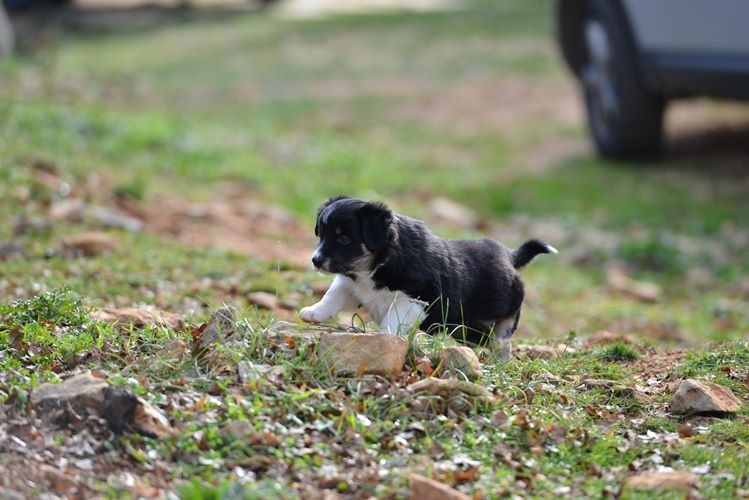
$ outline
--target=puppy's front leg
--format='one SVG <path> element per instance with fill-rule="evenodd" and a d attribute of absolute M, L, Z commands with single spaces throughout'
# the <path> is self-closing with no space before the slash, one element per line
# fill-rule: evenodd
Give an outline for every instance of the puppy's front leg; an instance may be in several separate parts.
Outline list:
<path fill-rule="evenodd" d="M 301 319 L 306 322 L 317 323 L 324 322 L 345 309 L 354 309 L 359 305 L 356 299 L 353 295 L 353 281 L 349 278 L 343 275 L 336 275 L 329 289 L 318 303 L 301 309 L 300 314 Z"/>

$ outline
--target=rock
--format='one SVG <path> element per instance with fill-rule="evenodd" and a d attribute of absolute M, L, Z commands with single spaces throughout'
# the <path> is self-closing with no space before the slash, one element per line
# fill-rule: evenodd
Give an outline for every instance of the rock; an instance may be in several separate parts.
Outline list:
<path fill-rule="evenodd" d="M 158 409 L 140 397 L 136 397 L 136 403 L 133 411 L 132 424 L 135 431 L 148 436 L 160 439 L 168 436 L 172 434 L 172 428 L 166 416 Z"/>
<path fill-rule="evenodd" d="M 580 381 L 580 388 L 588 389 L 599 388 L 611 389 L 615 387 L 620 384 L 617 382 L 612 380 L 598 379 L 584 379 Z"/>
<path fill-rule="evenodd" d="M 283 342 L 285 339 L 292 338 L 296 340 L 303 340 L 311 342 L 317 342 L 322 334 L 322 333 L 331 331 L 329 327 L 315 325 L 305 324 L 303 329 L 300 329 L 298 325 L 290 323 L 286 321 L 275 321 L 265 330 L 265 334 L 272 339 Z"/>
<path fill-rule="evenodd" d="M 158 409 L 143 399 L 122 388 L 107 387 L 104 391 L 104 398 L 101 410 L 102 416 L 106 419 L 113 431 L 119 434 L 128 431 L 134 431 L 153 438 L 163 438 L 172 434 L 172 428 L 166 416 Z"/>
<path fill-rule="evenodd" d="M 437 222 L 443 223 L 459 229 L 472 229 L 477 227 L 477 218 L 475 214 L 471 209 L 452 200 L 444 198 L 436 198 L 430 201 L 429 206 L 432 216 Z"/>
<path fill-rule="evenodd" d="M 440 349 L 439 354 L 440 361 L 436 371 L 443 378 L 455 377 L 464 378 L 471 380 L 475 380 L 481 377 L 482 373 L 482 368 L 478 358 L 475 352 L 472 348 L 465 346 L 451 346 Z"/>
<path fill-rule="evenodd" d="M 121 328 L 130 327 L 142 328 L 146 326 L 163 326 L 178 331 L 182 329 L 184 325 L 182 317 L 176 314 L 151 308 L 146 308 L 106 308 L 94 311 L 89 314 L 90 319 L 104 322 L 118 324 Z"/>
<path fill-rule="evenodd" d="M 329 282 L 317 282 L 319 283 L 314 283 L 310 285 L 310 289 L 314 296 L 321 298 L 327 292 L 330 287 L 331 283 Z"/>
<path fill-rule="evenodd" d="M 279 307 L 279 300 L 277 296 L 271 293 L 263 291 L 258 291 L 256 292 L 252 292 L 247 295 L 247 298 L 250 304 L 254 305 L 261 309 L 274 310 Z"/>
<path fill-rule="evenodd" d="M 514 349 L 515 358 L 525 357 L 532 359 L 539 359 L 546 360 L 558 357 L 565 353 L 576 351 L 570 346 L 562 344 L 556 346 L 544 345 L 516 345 Z"/>
<path fill-rule="evenodd" d="M 230 341 L 235 339 L 237 331 L 236 326 L 236 309 L 232 306 L 227 306 L 218 309 L 213 312 L 207 324 L 194 336 L 192 346 L 192 352 L 201 364 L 208 365 L 214 365 L 220 360 L 215 348 L 217 344 L 225 345 Z"/>
<path fill-rule="evenodd" d="M 99 206 L 89 205 L 80 199 L 64 199 L 53 204 L 50 209 L 49 215 L 54 220 L 66 220 L 72 222 L 80 222 L 85 219 L 94 221 L 102 226 L 122 229 L 133 232 L 140 232 L 143 228 L 143 221 L 125 214 L 114 208 Z"/>
<path fill-rule="evenodd" d="M 27 216 L 22 216 L 14 222 L 13 231 L 14 236 L 22 236 L 31 232 L 49 232 L 54 228 L 51 220 L 43 217 Z"/>
<path fill-rule="evenodd" d="M 411 474 L 411 500 L 470 500 L 469 496 L 447 485 L 418 474 Z"/>
<path fill-rule="evenodd" d="M 113 388 L 104 379 L 88 374 L 78 374 L 59 384 L 43 384 L 33 391 L 30 398 L 30 406 L 42 417 L 60 424 L 65 424 L 72 420 L 78 421 L 87 416 L 100 416 L 106 419 L 112 430 L 118 433 L 133 431 L 149 436 L 159 438 L 167 436 L 171 433 L 171 426 L 162 412 L 146 401 L 125 389 Z"/>
<path fill-rule="evenodd" d="M 649 396 L 638 390 L 634 387 L 621 387 L 617 389 L 615 388 L 617 395 L 624 398 L 628 398 L 640 404 L 645 406 L 653 404 L 653 399 Z"/>
<path fill-rule="evenodd" d="M 740 408 L 742 403 L 729 388 L 714 383 L 688 379 L 680 384 L 670 403 L 670 408 L 673 413 L 682 414 L 709 413 L 736 413 Z"/>
<path fill-rule="evenodd" d="M 78 222 L 82 220 L 83 215 L 86 205 L 82 199 L 70 198 L 66 198 L 52 204 L 49 211 L 49 216 L 54 220 L 67 220 L 73 222 Z"/>
<path fill-rule="evenodd" d="M 481 403 L 490 403 L 495 400 L 489 391 L 483 387 L 474 383 L 460 380 L 448 379 L 442 379 L 430 377 L 414 383 L 407 387 L 414 392 L 427 392 L 441 397 L 445 399 L 450 399 L 457 396 L 467 396 L 477 400 Z"/>
<path fill-rule="evenodd" d="M 96 377 L 90 374 L 79 374 L 67 379 L 59 384 L 46 383 L 33 390 L 30 397 L 31 408 L 44 415 L 51 415 L 57 420 L 59 414 L 52 415 L 56 410 L 65 411 L 69 409 L 80 417 L 92 414 L 100 414 L 105 395 L 105 390 L 110 386 L 104 379 Z"/>
<path fill-rule="evenodd" d="M 633 336 L 614 333 L 604 330 L 602 330 L 585 339 L 584 343 L 585 347 L 598 346 L 617 342 L 621 342 L 629 345 L 633 345 L 637 344 L 637 339 Z"/>
<path fill-rule="evenodd" d="M 434 371 L 434 368 L 431 361 L 428 357 L 422 357 L 415 360 L 414 365 L 415 370 L 423 375 L 423 376 L 428 377 L 432 375 Z"/>
<path fill-rule="evenodd" d="M 685 492 L 697 487 L 697 477 L 689 472 L 676 470 L 672 471 L 646 472 L 628 477 L 625 481 L 624 486 L 632 489 L 652 491 L 656 490 L 659 491 L 668 490 Z"/>
<path fill-rule="evenodd" d="M 359 375 L 366 374 L 399 374 L 403 368 L 408 347 L 408 341 L 396 336 L 387 334 L 369 334 L 329 332 L 321 335 L 318 346 L 317 352 L 321 362 L 335 372 Z"/>
<path fill-rule="evenodd" d="M 63 242 L 62 249 L 64 253 L 81 254 L 87 257 L 97 256 L 117 250 L 119 246 L 119 241 L 113 237 L 105 233 L 95 232 L 89 232 L 66 238 Z"/>
<path fill-rule="evenodd" d="M 660 286 L 654 283 L 639 281 L 633 279 L 625 275 L 623 271 L 617 268 L 612 268 L 607 271 L 607 284 L 613 290 L 643 302 L 652 303 L 659 301 L 662 293 Z"/>
<path fill-rule="evenodd" d="M 285 366 L 275 365 L 259 364 L 248 361 L 240 361 L 237 366 L 237 375 L 241 383 L 255 382 L 261 380 L 268 380 L 271 382 L 281 382 L 286 372 Z"/>
<path fill-rule="evenodd" d="M 175 338 L 167 345 L 163 348 L 158 351 L 158 357 L 161 359 L 168 359 L 172 360 L 181 358 L 189 351 L 189 347 L 183 340 L 179 338 Z"/>
<path fill-rule="evenodd" d="M 14 242 L 0 242 L 0 261 L 4 261 L 18 259 L 23 259 L 26 255 L 26 251 L 24 245 L 20 243 Z"/>
<path fill-rule="evenodd" d="M 84 215 L 92 219 L 102 226 L 107 227 L 117 228 L 133 232 L 140 232 L 143 228 L 143 222 L 140 220 L 122 213 L 116 209 L 100 206 L 87 206 L 84 211 Z"/>

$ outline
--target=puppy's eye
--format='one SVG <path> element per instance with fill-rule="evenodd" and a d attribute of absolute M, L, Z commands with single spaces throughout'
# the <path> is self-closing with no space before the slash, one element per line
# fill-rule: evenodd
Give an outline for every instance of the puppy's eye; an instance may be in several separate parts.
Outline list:
<path fill-rule="evenodd" d="M 337 243 L 341 245 L 347 245 L 351 242 L 350 238 L 344 235 L 340 235 L 336 240 Z"/>

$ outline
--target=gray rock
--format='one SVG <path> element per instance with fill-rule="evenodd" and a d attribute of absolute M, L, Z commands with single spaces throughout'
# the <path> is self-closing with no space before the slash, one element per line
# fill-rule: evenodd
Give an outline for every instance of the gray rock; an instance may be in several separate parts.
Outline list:
<path fill-rule="evenodd" d="M 99 414 L 104 401 L 104 392 L 110 386 L 105 380 L 89 374 L 80 374 L 72 377 L 59 384 L 43 384 L 31 392 L 30 400 L 31 408 L 43 416 L 48 415 L 57 410 L 65 410 L 69 408 L 81 417 L 93 414 Z"/>
<path fill-rule="evenodd" d="M 29 405 L 44 419 L 62 425 L 74 421 L 78 421 L 87 416 L 102 416 L 116 433 L 132 431 L 153 437 L 160 438 L 171 434 L 171 425 L 163 413 L 145 400 L 133 394 L 129 390 L 111 387 L 105 380 L 87 373 L 76 375 L 59 384 L 43 384 L 32 392 Z"/>
<path fill-rule="evenodd" d="M 742 403 L 733 393 L 729 388 L 714 383 L 695 380 L 693 379 L 686 379 L 679 386 L 671 401 L 670 408 L 673 413 L 682 414 L 710 413 L 714 412 L 719 413 L 736 413 L 740 408 Z"/>
<path fill-rule="evenodd" d="M 140 232 L 143 228 L 143 222 L 140 220 L 125 214 L 115 209 L 101 206 L 88 206 L 84 211 L 85 216 L 89 217 L 104 227 L 108 227 L 117 228 L 132 232 Z"/>
<path fill-rule="evenodd" d="M 244 383 L 255 382 L 261 380 L 268 380 L 272 382 L 281 382 L 286 372 L 285 367 L 276 365 L 259 364 L 248 361 L 240 361 L 237 366 L 237 374 L 240 382 Z"/>
<path fill-rule="evenodd" d="M 482 373 L 482 368 L 478 358 L 475 352 L 472 348 L 465 346 L 451 346 L 440 349 L 439 354 L 439 359 L 438 372 L 441 378 L 453 378 L 451 377 L 465 378 L 469 380 L 475 380 L 481 377 Z"/>

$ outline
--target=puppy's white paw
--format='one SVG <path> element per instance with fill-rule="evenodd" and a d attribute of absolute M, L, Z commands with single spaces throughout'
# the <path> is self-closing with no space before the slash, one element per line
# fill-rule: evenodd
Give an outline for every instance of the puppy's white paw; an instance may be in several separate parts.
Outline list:
<path fill-rule="evenodd" d="M 326 311 L 322 310 L 323 309 L 316 304 L 314 305 L 302 308 L 300 312 L 300 316 L 303 321 L 310 323 L 320 323 L 326 321 L 331 316 L 326 314 Z"/>

